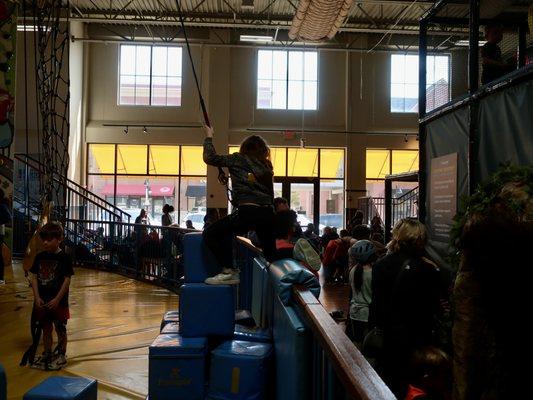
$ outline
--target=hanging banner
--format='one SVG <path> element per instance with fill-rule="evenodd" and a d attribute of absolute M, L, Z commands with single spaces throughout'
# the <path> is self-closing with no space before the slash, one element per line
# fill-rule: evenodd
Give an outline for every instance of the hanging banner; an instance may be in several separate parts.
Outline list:
<path fill-rule="evenodd" d="M 12 1 L 0 0 L 0 207 L 7 208 L 12 211 L 13 191 L 13 169 L 12 148 L 14 133 L 15 77 L 16 66 L 15 59 L 17 24 L 17 4 Z M 6 251 L 1 243 L 5 243 L 11 250 L 12 246 L 12 218 L 6 216 L 6 212 L 1 211 L 2 221 L 0 221 L 0 243 L 3 255 Z"/>
<path fill-rule="evenodd" d="M 430 174 L 430 188 L 429 186 L 430 202 L 429 206 L 433 227 L 433 239 L 444 242 L 448 242 L 450 230 L 457 210 L 457 153 L 452 153 L 447 155 L 431 159 Z"/>

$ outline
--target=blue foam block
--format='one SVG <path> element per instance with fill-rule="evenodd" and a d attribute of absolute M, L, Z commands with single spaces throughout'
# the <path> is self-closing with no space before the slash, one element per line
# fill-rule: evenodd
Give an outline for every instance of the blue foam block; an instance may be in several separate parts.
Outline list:
<path fill-rule="evenodd" d="M 210 285 L 194 283 L 190 284 L 188 283 L 181 286 L 180 297 L 180 334 L 185 337 L 224 336 L 230 338 L 233 336 L 235 311 L 234 300 L 234 287 L 226 285 Z"/>
<path fill-rule="evenodd" d="M 162 332 L 164 327 L 168 324 L 171 323 L 179 323 L 179 310 L 175 310 L 177 311 L 169 311 L 165 313 L 162 319 L 160 327 L 160 332 Z"/>
<path fill-rule="evenodd" d="M 189 233 L 184 235 L 183 240 L 183 254 L 184 276 L 186 283 L 203 283 L 206 279 L 208 277 L 215 274 L 215 271 L 219 271 L 218 263 L 212 253 L 204 243 L 202 233 Z"/>
<path fill-rule="evenodd" d="M 155 400 L 203 400 L 205 388 L 205 358 L 207 350 L 207 338 L 184 338 L 178 334 L 160 334 L 149 348 L 149 398 Z"/>
<path fill-rule="evenodd" d="M 272 345 L 265 343 L 259 343 L 233 340 L 225 342 L 214 350 L 212 352 L 210 375 L 209 394 L 209 399 L 224 400 L 258 400 L 266 398 L 266 383 L 269 378 L 269 374 L 271 366 Z"/>
<path fill-rule="evenodd" d="M 0 400 L 6 400 L 7 398 L 7 380 L 4 368 L 1 363 L 0 366 Z"/>
<path fill-rule="evenodd" d="M 97 380 L 79 377 L 52 376 L 47 378 L 38 385 L 26 392 L 23 398 L 25 400 L 52 400 L 54 399 L 97 400 Z"/>
<path fill-rule="evenodd" d="M 233 336 L 234 340 L 247 341 L 253 342 L 268 343 L 272 342 L 272 337 L 271 333 L 269 329 L 264 329 L 256 327 L 254 328 L 247 327 L 242 325 L 236 324 Z"/>
<path fill-rule="evenodd" d="M 179 322 L 171 322 L 166 324 L 165 325 L 161 331 L 162 335 L 163 334 L 180 333 L 180 326 Z"/>

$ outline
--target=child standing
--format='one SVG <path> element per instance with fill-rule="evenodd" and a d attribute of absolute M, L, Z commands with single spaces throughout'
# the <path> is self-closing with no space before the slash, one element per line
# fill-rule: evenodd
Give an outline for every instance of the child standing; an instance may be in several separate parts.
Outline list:
<path fill-rule="evenodd" d="M 30 271 L 32 273 L 31 284 L 34 296 L 34 309 L 35 317 L 39 322 L 43 332 L 44 351 L 43 358 L 45 369 L 59 369 L 66 364 L 67 333 L 66 328 L 67 321 L 70 317 L 68 299 L 71 276 L 74 274 L 71 260 L 59 247 L 64 238 L 62 225 L 53 221 L 43 226 L 39 234 L 43 242 L 44 250 L 36 256 Z M 58 339 L 58 357 L 52 363 L 52 334 L 54 325 Z"/>
<path fill-rule="evenodd" d="M 441 350 L 435 347 L 429 346 L 414 352 L 411 360 L 410 371 L 410 380 L 405 400 L 451 400 L 452 376 L 452 372 L 451 363 L 448 356 Z"/>
<path fill-rule="evenodd" d="M 350 319 L 354 342 L 359 346 L 361 345 L 367 332 L 368 326 L 369 307 L 372 297 L 372 266 L 376 259 L 376 254 L 374 244 L 368 240 L 358 240 L 349 250 L 349 260 L 351 269 L 349 273 L 349 280 L 351 289 L 350 314 Z"/>

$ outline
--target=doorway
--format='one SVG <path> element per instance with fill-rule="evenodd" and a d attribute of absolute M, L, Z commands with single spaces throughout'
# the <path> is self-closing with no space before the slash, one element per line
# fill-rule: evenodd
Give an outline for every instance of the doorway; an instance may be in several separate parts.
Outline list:
<path fill-rule="evenodd" d="M 275 177 L 274 184 L 274 197 L 284 197 L 288 202 L 290 208 L 297 212 L 298 218 L 300 225 L 304 231 L 309 223 L 313 223 L 315 227 L 315 233 L 319 234 L 319 211 L 320 189 L 320 180 L 316 178 L 279 177 Z"/>

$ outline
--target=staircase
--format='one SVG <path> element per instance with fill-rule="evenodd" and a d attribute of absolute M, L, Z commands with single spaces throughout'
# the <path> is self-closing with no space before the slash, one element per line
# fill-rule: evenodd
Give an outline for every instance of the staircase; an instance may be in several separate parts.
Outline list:
<path fill-rule="evenodd" d="M 94 240 L 94 232 L 87 228 L 87 224 L 80 224 L 75 222 L 80 220 L 99 222 L 104 222 L 108 224 L 119 223 L 130 223 L 131 215 L 127 213 L 73 181 L 55 172 L 52 181 L 63 198 L 55 199 L 56 204 L 64 204 L 64 208 L 55 206 L 52 218 L 65 223 L 66 235 L 73 242 Z M 13 254 L 22 255 L 27 245 L 30 236 L 37 224 L 40 214 L 41 204 L 40 181 L 45 169 L 43 164 L 31 156 L 24 154 L 16 154 L 15 159 L 13 204 L 14 202 L 14 233 Z"/>

